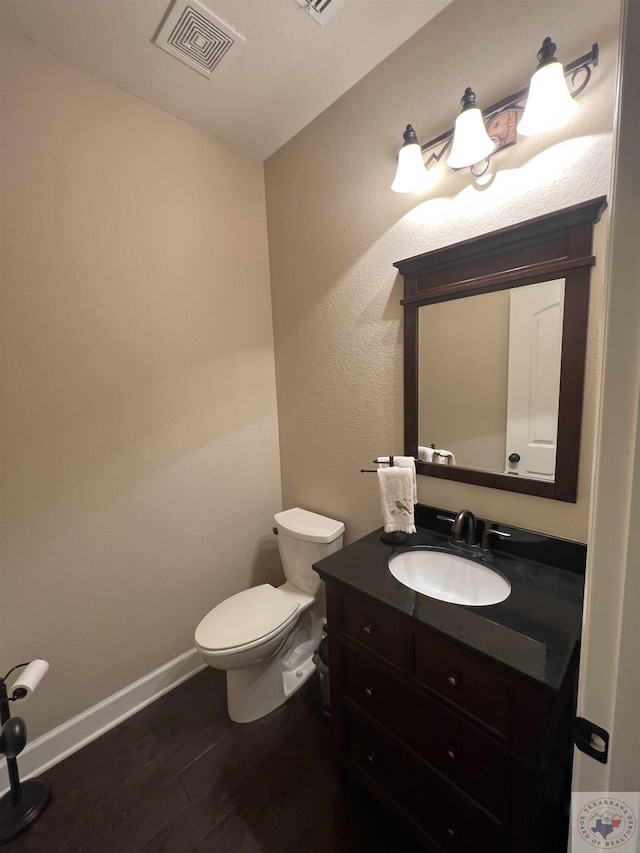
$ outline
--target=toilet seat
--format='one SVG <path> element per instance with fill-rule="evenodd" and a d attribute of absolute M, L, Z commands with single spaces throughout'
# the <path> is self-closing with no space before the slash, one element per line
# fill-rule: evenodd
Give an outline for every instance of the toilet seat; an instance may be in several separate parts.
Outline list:
<path fill-rule="evenodd" d="M 199 624 L 195 634 L 196 645 L 210 653 L 247 650 L 266 642 L 278 634 L 294 621 L 299 610 L 300 605 L 289 596 L 267 583 L 237 593 L 212 609 Z"/>

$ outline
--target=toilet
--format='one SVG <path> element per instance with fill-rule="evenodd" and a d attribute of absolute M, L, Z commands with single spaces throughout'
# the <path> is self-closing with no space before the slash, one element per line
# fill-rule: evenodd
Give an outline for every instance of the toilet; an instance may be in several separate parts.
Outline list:
<path fill-rule="evenodd" d="M 195 631 L 195 643 L 205 662 L 212 667 L 227 672 L 227 703 L 230 719 L 244 724 L 259 719 L 279 707 L 305 683 L 315 670 L 313 656 L 322 638 L 324 609 L 324 588 L 319 576 L 311 567 L 314 563 L 342 548 L 344 527 L 342 522 L 299 508 L 292 508 L 274 515 L 276 533 L 286 581 L 279 587 L 263 584 L 237 593 L 216 606 L 202 620 Z"/>

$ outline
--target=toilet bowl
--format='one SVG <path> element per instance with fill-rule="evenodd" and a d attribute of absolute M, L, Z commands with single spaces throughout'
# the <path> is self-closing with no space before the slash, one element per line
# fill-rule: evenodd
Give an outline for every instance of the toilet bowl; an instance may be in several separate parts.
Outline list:
<path fill-rule="evenodd" d="M 313 657 L 322 637 L 324 608 L 322 583 L 311 565 L 343 547 L 344 523 L 295 507 L 274 515 L 278 544 L 286 580 L 280 587 L 264 584 L 237 593 L 216 606 L 202 619 L 195 632 L 195 643 L 205 662 L 214 668 L 227 671 L 227 702 L 230 719 L 241 723 L 257 720 L 279 707 L 316 671 Z"/>

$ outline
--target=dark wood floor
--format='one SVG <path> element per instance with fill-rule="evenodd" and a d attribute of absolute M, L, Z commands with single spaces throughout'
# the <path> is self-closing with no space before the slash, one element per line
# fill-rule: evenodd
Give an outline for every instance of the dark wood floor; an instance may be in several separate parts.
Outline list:
<path fill-rule="evenodd" d="M 225 674 L 208 668 L 43 775 L 54 791 L 47 810 L 30 829 L 3 848 L 10 853 L 180 853 L 187 851 L 237 853 L 418 853 L 419 847 L 355 784 L 342 786 L 332 753 L 329 725 L 320 708 L 319 685 L 315 676 L 279 710 L 258 722 L 242 726 L 231 722 L 226 713 Z"/>

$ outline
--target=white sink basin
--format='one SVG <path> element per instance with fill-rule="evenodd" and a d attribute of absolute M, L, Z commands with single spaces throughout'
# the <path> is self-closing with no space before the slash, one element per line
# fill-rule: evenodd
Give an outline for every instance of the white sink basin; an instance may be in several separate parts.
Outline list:
<path fill-rule="evenodd" d="M 435 550 L 417 548 L 391 556 L 388 564 L 391 574 L 404 585 L 424 595 L 451 603 L 470 605 L 489 605 L 504 601 L 511 593 L 511 584 L 501 575 L 484 565 L 456 554 Z"/>

